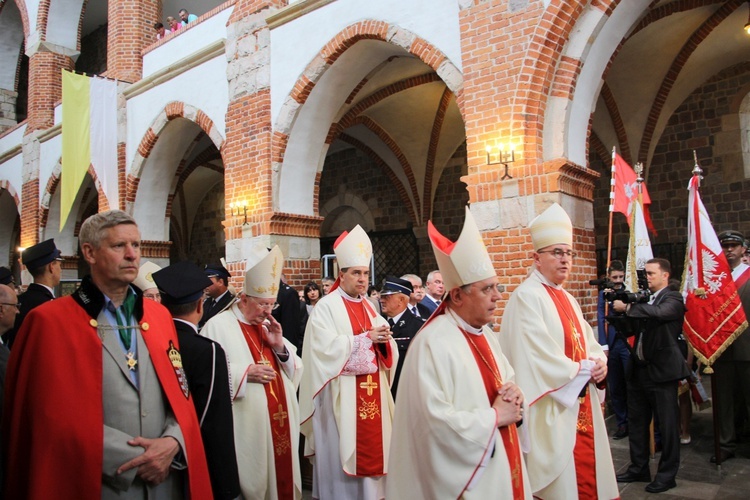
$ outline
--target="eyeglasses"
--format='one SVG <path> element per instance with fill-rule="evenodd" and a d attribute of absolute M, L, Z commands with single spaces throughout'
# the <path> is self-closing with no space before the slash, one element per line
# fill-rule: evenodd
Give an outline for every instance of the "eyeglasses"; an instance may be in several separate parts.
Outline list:
<path fill-rule="evenodd" d="M 10 306 L 14 307 L 20 311 L 21 305 L 23 305 L 19 302 L 15 303 L 0 303 L 0 305 L 6 306 Z"/>
<path fill-rule="evenodd" d="M 544 253 L 548 253 L 552 255 L 555 259 L 560 260 L 565 256 L 571 259 L 575 258 L 577 254 L 570 250 L 564 250 L 558 248 L 551 250 L 537 251 L 538 254 Z"/>
<path fill-rule="evenodd" d="M 252 297 L 248 295 L 246 295 L 248 298 L 253 300 L 261 309 L 269 311 L 273 311 L 277 309 L 280 305 L 277 303 L 262 303 L 258 301 L 255 297 Z"/>
<path fill-rule="evenodd" d="M 161 294 L 159 293 L 147 293 L 149 294 L 144 293 L 143 296 L 145 298 L 153 300 L 160 300 L 161 298 Z"/>

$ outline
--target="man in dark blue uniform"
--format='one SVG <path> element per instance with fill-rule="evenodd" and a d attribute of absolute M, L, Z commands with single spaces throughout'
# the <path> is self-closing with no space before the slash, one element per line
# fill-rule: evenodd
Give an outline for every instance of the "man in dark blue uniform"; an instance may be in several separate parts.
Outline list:
<path fill-rule="evenodd" d="M 234 442 L 232 403 L 226 356 L 220 345 L 198 334 L 197 324 L 203 314 L 203 291 L 212 281 L 196 266 L 189 262 L 180 262 L 156 272 L 152 276 L 162 295 L 162 304 L 171 312 L 177 333 L 182 360 L 201 430 L 214 498 L 219 499 L 233 499 L 241 495 Z"/>
<path fill-rule="evenodd" d="M 413 289 L 411 283 L 404 279 L 388 276 L 380 293 L 381 308 L 383 317 L 388 321 L 392 335 L 398 346 L 399 352 L 399 358 L 391 389 L 395 400 L 397 390 L 397 386 L 407 350 L 411 340 L 424 323 L 424 319 L 414 316 L 407 308 Z"/>

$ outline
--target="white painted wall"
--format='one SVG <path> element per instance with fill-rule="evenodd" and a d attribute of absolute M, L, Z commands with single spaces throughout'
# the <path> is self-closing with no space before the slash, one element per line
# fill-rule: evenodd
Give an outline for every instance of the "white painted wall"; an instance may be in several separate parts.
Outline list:
<path fill-rule="evenodd" d="M 1 137 L 0 138 L 0 154 L 1 154 L 16 146 L 22 144 L 24 134 L 27 126 L 28 125 L 24 124 L 17 128 L 13 131 Z M 4 167 L 1 171 L 0 172 L 4 171 Z"/>
<path fill-rule="evenodd" d="M 55 168 L 61 159 L 62 151 L 62 135 L 61 133 L 40 144 L 39 175 L 39 200 L 40 204 L 45 193 L 48 182 Z"/>
<path fill-rule="evenodd" d="M 78 34 L 78 28 L 81 16 L 81 11 L 83 0 L 55 0 L 50 3 L 49 12 L 46 30 L 46 38 L 47 42 L 76 51 Z"/>
<path fill-rule="evenodd" d="M 139 144 L 146 132 L 158 115 L 169 102 L 181 101 L 202 111 L 211 118 L 220 136 L 225 137 L 225 117 L 228 105 L 228 88 L 226 76 L 226 57 L 222 54 L 162 84 L 127 100 L 127 131 L 126 164 L 129 172 Z"/>
<path fill-rule="evenodd" d="M 181 30 L 167 42 L 146 54 L 143 59 L 143 77 L 146 78 L 156 72 L 173 64 L 180 59 L 205 47 L 216 41 L 227 37 L 226 23 L 234 7 L 230 7 L 205 20 L 185 31 Z"/>
<path fill-rule="evenodd" d="M 38 11 L 40 0 L 25 0 L 26 7 L 27 9 L 29 29 L 31 33 L 36 32 L 37 19 L 38 15 Z"/>
<path fill-rule="evenodd" d="M 276 122 L 281 107 L 305 68 L 325 45 L 347 26 L 366 20 L 376 20 L 399 26 L 426 40 L 444 53 L 458 69 L 462 71 L 459 19 L 459 6 L 457 0 L 385 0 L 373 1 L 351 0 L 337 0 L 272 30 L 271 35 L 271 86 L 272 124 Z M 273 61 L 283 61 L 283 64 L 274 64 Z"/>

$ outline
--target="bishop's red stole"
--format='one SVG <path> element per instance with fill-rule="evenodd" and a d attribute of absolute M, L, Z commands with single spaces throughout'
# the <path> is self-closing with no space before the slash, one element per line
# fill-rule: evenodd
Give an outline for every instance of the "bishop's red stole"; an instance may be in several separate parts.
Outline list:
<path fill-rule="evenodd" d="M 498 390 L 502 387 L 502 376 L 490 347 L 484 335 L 473 335 L 461 329 L 471 350 L 481 374 L 490 405 L 491 406 L 498 394 Z M 499 429 L 502 439 L 512 478 L 513 498 L 524 500 L 523 475 L 521 461 L 521 452 L 518 439 L 516 425 L 508 425 Z"/>
<path fill-rule="evenodd" d="M 383 403 L 381 399 L 379 370 L 371 374 L 361 375 L 356 375 L 356 396 L 357 404 L 353 410 L 357 412 L 356 449 L 356 476 L 380 476 L 385 475 L 382 420 Z M 354 335 L 359 335 L 369 330 L 371 326 L 370 316 L 365 309 L 364 299 L 358 302 L 347 300 L 343 298 Z M 378 368 L 380 352 L 373 344 L 371 348 L 375 354 L 374 363 Z"/>
<path fill-rule="evenodd" d="M 593 416 L 590 395 L 587 391 L 584 397 L 579 397 L 579 412 L 577 422 L 576 442 L 574 448 L 574 458 L 579 498 L 597 499 L 595 450 L 594 441 Z M 586 345 L 581 326 L 575 311 L 563 290 L 544 285 L 555 305 L 563 327 L 565 343 L 565 355 L 575 363 L 585 359 Z"/>
<path fill-rule="evenodd" d="M 274 449 L 274 463 L 278 498 L 294 498 L 294 483 L 291 435 L 285 389 L 279 365 L 271 347 L 265 344 L 264 334 L 260 325 L 251 326 L 238 321 L 252 356 L 256 363 L 272 367 L 276 373 L 275 379 L 264 386 Z M 253 473 L 253 471 L 245 471 L 245 473 Z"/>

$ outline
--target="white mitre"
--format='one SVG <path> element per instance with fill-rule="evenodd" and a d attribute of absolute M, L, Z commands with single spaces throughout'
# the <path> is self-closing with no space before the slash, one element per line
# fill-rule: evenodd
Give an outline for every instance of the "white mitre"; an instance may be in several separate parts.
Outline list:
<path fill-rule="evenodd" d="M 495 270 L 480 233 L 470 210 L 466 207 L 466 215 L 463 229 L 455 243 L 439 233 L 432 223 L 428 221 L 428 235 L 442 276 L 446 292 L 454 288 L 484 280 L 496 276 Z"/>
<path fill-rule="evenodd" d="M 552 245 L 561 244 L 566 244 L 572 246 L 572 224 L 568 215 L 562 207 L 558 204 L 554 203 L 541 214 L 531 221 L 529 227 L 531 234 L 533 246 L 535 251 L 539 250 Z"/>
<path fill-rule="evenodd" d="M 337 260 L 339 269 L 344 269 L 352 267 L 369 267 L 372 254 L 372 247 L 371 242 L 368 236 L 361 226 L 357 225 L 351 232 L 344 231 L 339 237 L 334 244 L 334 250 Z"/>
<path fill-rule="evenodd" d="M 257 298 L 276 298 L 279 288 L 280 279 L 284 262 L 284 256 L 279 248 L 276 244 L 270 251 L 265 246 L 256 246 L 251 250 L 250 255 L 247 260 L 244 283 L 244 293 L 249 296 Z"/>
<path fill-rule="evenodd" d="M 140 266 L 138 274 L 136 278 L 133 282 L 134 285 L 143 291 L 153 288 L 158 288 L 151 275 L 161 270 L 161 267 L 150 261 L 144 263 Z"/>

